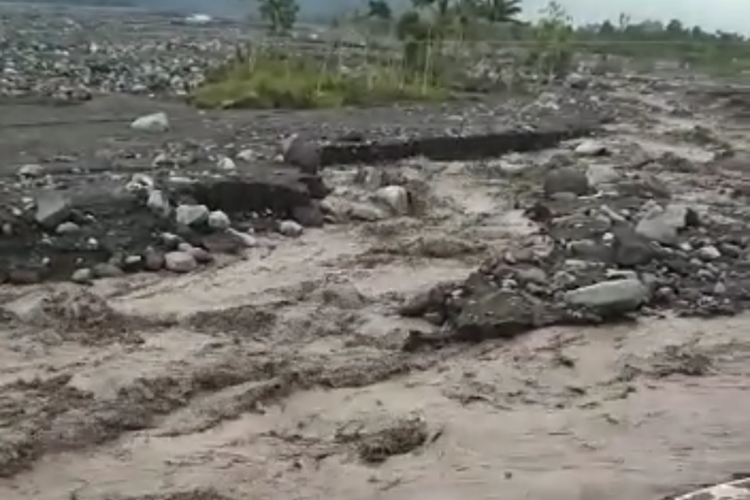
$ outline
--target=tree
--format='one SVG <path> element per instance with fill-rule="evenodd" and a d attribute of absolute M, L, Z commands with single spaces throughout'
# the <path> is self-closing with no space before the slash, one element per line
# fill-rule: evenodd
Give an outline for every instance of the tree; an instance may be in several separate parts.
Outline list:
<path fill-rule="evenodd" d="M 516 22 L 516 18 L 522 11 L 520 0 L 476 0 L 476 10 L 479 16 L 494 24 L 499 23 Z"/>
<path fill-rule="evenodd" d="M 368 0 L 368 12 L 367 17 L 389 21 L 392 19 L 393 15 L 392 10 L 389 4 L 384 0 Z"/>
<path fill-rule="evenodd" d="M 295 0 L 256 0 L 258 4 L 259 11 L 261 18 L 269 24 L 268 28 L 271 34 L 278 35 L 286 35 L 292 30 L 296 22 L 299 10 L 299 6 Z"/>

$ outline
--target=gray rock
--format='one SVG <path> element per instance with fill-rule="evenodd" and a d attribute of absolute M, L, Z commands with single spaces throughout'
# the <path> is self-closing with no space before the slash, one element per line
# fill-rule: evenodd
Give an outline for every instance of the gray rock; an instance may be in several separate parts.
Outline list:
<path fill-rule="evenodd" d="M 300 224 L 295 221 L 290 220 L 286 220 L 279 223 L 279 233 L 285 236 L 290 237 L 297 237 L 301 235 L 304 231 L 304 227 Z"/>
<path fill-rule="evenodd" d="M 612 315 L 624 313 L 635 310 L 650 299 L 650 289 L 638 279 L 621 279 L 619 280 L 605 281 L 566 292 L 565 297 L 566 302 L 573 306 L 585 308 L 604 315 Z"/>
<path fill-rule="evenodd" d="M 619 225 L 612 229 L 613 242 L 612 247 L 614 251 L 614 260 L 616 264 L 627 267 L 642 265 L 647 264 L 652 261 L 656 254 L 651 242 L 646 238 L 636 233 L 632 227 L 625 225 Z"/>
<path fill-rule="evenodd" d="M 101 278 L 106 278 L 119 277 L 125 274 L 123 270 L 117 266 L 113 264 L 109 263 L 99 263 L 94 266 L 92 270 L 95 276 Z"/>
<path fill-rule="evenodd" d="M 56 229 L 56 233 L 61 235 L 77 233 L 81 230 L 80 226 L 78 224 L 71 222 L 64 222 L 58 225 Z"/>
<path fill-rule="evenodd" d="M 74 271 L 71 277 L 71 281 L 81 284 L 90 284 L 94 278 L 94 274 L 92 270 L 87 268 L 81 268 Z"/>
<path fill-rule="evenodd" d="M 660 216 L 656 216 L 651 218 L 643 219 L 638 223 L 635 229 L 636 233 L 650 240 L 658 242 L 665 245 L 673 245 L 677 243 L 678 233 L 678 229 L 669 223 L 667 218 Z"/>
<path fill-rule="evenodd" d="M 487 292 L 486 293 L 467 303 L 455 320 L 455 328 L 459 336 L 467 340 L 479 341 L 484 339 L 512 337 L 537 327 L 541 304 L 534 302 L 529 298 L 516 292 L 505 290 Z"/>
<path fill-rule="evenodd" d="M 229 228 L 228 233 L 237 243 L 239 247 L 244 248 L 254 248 L 260 246 L 257 238 L 251 234 L 246 233 L 234 230 Z"/>
<path fill-rule="evenodd" d="M 383 210 L 378 207 L 363 203 L 351 203 L 347 208 L 347 215 L 354 220 L 374 222 L 375 221 L 379 221 L 388 218 L 388 214 Z"/>
<path fill-rule="evenodd" d="M 71 214 L 71 205 L 70 200 L 61 194 L 55 191 L 47 191 L 39 196 L 36 200 L 36 210 L 35 219 L 38 224 L 46 229 L 54 229 L 61 224 L 66 221 Z"/>
<path fill-rule="evenodd" d="M 199 225 L 207 222 L 209 217 L 210 211 L 205 205 L 190 205 L 184 204 L 178 206 L 175 211 L 175 216 L 176 222 L 180 225 L 187 226 L 187 227 Z"/>
<path fill-rule="evenodd" d="M 152 271 L 159 271 L 165 267 L 165 257 L 164 253 L 153 248 L 149 248 L 144 252 L 143 259 L 144 263 L 143 264 L 145 270 Z"/>
<path fill-rule="evenodd" d="M 566 168 L 554 169 L 545 176 L 543 187 L 545 195 L 548 197 L 561 193 L 571 193 L 578 196 L 583 196 L 591 193 L 591 187 L 586 173 L 576 168 Z"/>
<path fill-rule="evenodd" d="M 208 264 L 213 262 L 214 258 L 212 254 L 206 250 L 202 248 L 198 247 L 192 247 L 187 250 L 199 264 Z"/>
<path fill-rule="evenodd" d="M 207 219 L 208 226 L 213 229 L 218 231 L 222 231 L 227 229 L 231 226 L 231 221 L 228 215 L 222 211 L 218 210 L 210 212 Z"/>
<path fill-rule="evenodd" d="M 620 175 L 613 166 L 607 165 L 600 164 L 589 166 L 586 173 L 588 181 L 591 186 L 597 187 L 613 183 L 620 179 Z"/>
<path fill-rule="evenodd" d="M 165 268 L 173 272 L 180 273 L 187 273 L 195 270 L 199 265 L 191 253 L 179 251 L 168 252 L 164 257 L 165 259 Z"/>
<path fill-rule="evenodd" d="M 297 206 L 293 208 L 292 213 L 293 219 L 305 227 L 322 227 L 325 221 L 325 217 L 321 208 L 317 203 L 313 203 L 303 206 Z"/>
<path fill-rule="evenodd" d="M 296 134 L 293 135 L 283 140 L 281 145 L 282 155 L 284 162 L 297 167 L 304 173 L 316 174 L 321 166 L 321 153 L 319 145 L 312 141 L 307 140 Z"/>

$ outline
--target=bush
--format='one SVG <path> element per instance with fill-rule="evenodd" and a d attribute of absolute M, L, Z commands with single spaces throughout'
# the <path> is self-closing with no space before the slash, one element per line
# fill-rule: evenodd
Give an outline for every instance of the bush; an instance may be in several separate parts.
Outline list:
<path fill-rule="evenodd" d="M 237 58 L 214 72 L 203 85 L 193 91 L 189 99 L 199 108 L 220 109 L 240 108 L 251 109 L 306 109 L 364 105 L 378 105 L 407 101 L 441 100 L 448 97 L 446 90 L 438 86 L 432 81 L 427 81 L 402 70 L 400 64 L 389 65 L 382 62 L 363 64 L 361 68 L 352 70 L 329 67 L 324 61 L 313 58 L 270 52 Z"/>

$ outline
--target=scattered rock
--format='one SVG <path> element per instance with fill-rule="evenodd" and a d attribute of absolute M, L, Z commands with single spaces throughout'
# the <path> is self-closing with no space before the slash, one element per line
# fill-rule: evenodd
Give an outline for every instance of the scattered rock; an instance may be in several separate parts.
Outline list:
<path fill-rule="evenodd" d="M 572 290 L 565 294 L 565 300 L 573 306 L 588 309 L 607 317 L 634 311 L 647 302 L 650 296 L 650 290 L 639 279 L 621 279 L 617 280 L 606 281 Z"/>
<path fill-rule="evenodd" d="M 290 237 L 297 237 L 301 235 L 304 231 L 304 227 L 300 224 L 295 221 L 290 220 L 286 220 L 279 223 L 279 233 L 285 236 Z"/>
<path fill-rule="evenodd" d="M 575 153 L 581 156 L 603 156 L 608 154 L 607 148 L 602 144 L 592 140 L 586 140 L 578 144 L 575 149 Z"/>
<path fill-rule="evenodd" d="M 168 252 L 164 257 L 165 268 L 170 271 L 178 273 L 186 273 L 191 272 L 197 269 L 198 264 L 192 254 L 188 252 L 178 251 Z"/>

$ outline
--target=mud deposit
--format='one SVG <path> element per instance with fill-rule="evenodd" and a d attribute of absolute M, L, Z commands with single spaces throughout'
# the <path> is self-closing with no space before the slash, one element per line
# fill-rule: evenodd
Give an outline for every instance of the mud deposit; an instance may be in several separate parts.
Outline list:
<path fill-rule="evenodd" d="M 723 104 L 733 93 L 633 82 L 614 81 L 597 98 L 617 119 L 591 139 L 485 160 L 441 162 L 418 157 L 374 165 L 328 166 L 319 175 L 331 191 L 319 204 L 325 224 L 256 228 L 254 244 L 182 275 L 162 271 L 69 283 L 36 283 L 23 287 L 4 285 L 0 340 L 0 492 L 2 500 L 282 500 L 590 499 L 707 499 L 706 490 L 687 497 L 685 491 L 750 472 L 750 428 L 746 398 L 750 369 L 747 306 L 750 235 L 747 210 L 748 126 Z M 306 118 L 247 115 L 197 116 L 171 103 L 175 127 L 167 136 L 134 136 L 125 124 L 18 127 L 0 143 L 9 167 L 74 153 L 65 163 L 82 164 L 108 145 L 156 156 L 169 141 L 212 140 L 227 149 L 275 147 L 250 129 L 295 130 Z M 127 162 L 102 166 L 112 184 L 131 177 Z M 128 98 L 128 112 L 153 112 L 153 102 Z M 98 97 L 85 106 L 114 106 L 118 102 Z M 24 106 L 23 114 L 43 113 L 45 108 Z M 745 489 L 742 481 L 729 488 L 735 497 Z"/>

